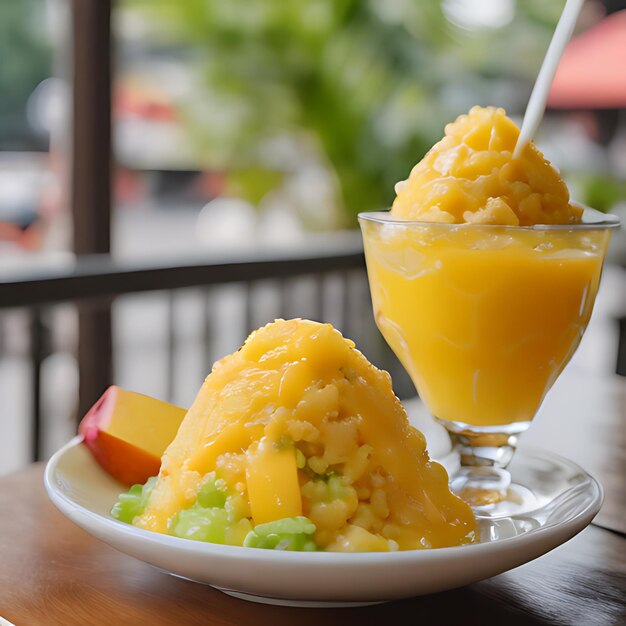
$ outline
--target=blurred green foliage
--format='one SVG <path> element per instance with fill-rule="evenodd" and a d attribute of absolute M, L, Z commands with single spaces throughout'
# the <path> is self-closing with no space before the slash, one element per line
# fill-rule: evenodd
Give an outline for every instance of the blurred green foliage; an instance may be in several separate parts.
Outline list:
<path fill-rule="evenodd" d="M 597 210 L 604 212 L 609 212 L 617 203 L 626 200 L 626 181 L 613 178 L 605 174 L 600 174 L 599 173 L 586 175 L 578 174 L 576 182 L 579 192 L 580 201 L 584 204 Z"/>
<path fill-rule="evenodd" d="M 45 0 L 0 0 L 0 148 L 5 150 L 28 149 L 40 147 L 30 128 L 27 120 L 25 103 L 33 90 L 42 80 L 50 76 L 51 70 L 51 44 L 45 32 L 45 21 L 42 15 L 45 9 Z"/>
<path fill-rule="evenodd" d="M 259 172 L 268 166 L 261 147 L 266 140 L 287 135 L 314 147 L 336 174 L 347 224 L 352 223 L 356 212 L 387 207 L 394 197 L 393 184 L 407 176 L 412 166 L 442 134 L 444 124 L 474 104 L 512 104 L 520 112 L 564 2 L 535 0 L 518 3 L 514 21 L 500 28 L 462 29 L 447 20 L 440 0 L 126 0 L 126 6 L 151 19 L 153 34 L 162 45 L 194 47 L 194 62 L 201 79 L 198 91 L 184 113 L 206 166 L 256 173 L 240 186 L 251 199 L 261 196 L 253 182 L 268 187 Z M 521 97 L 505 92 L 504 102 L 499 101 L 492 81 L 502 77 L 521 85 Z"/>

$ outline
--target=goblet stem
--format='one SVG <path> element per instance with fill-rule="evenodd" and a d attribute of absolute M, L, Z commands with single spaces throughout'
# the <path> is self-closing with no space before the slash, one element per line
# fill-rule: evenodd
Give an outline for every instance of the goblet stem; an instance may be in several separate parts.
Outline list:
<path fill-rule="evenodd" d="M 451 479 L 451 487 L 454 492 L 475 508 L 495 504 L 507 498 L 511 479 L 510 473 L 506 469 L 516 450 L 519 435 L 527 429 L 531 422 L 518 422 L 501 426 L 486 426 L 482 427 L 451 421 L 437 420 L 446 428 L 451 437 L 454 448 L 459 453 L 461 468 Z"/>

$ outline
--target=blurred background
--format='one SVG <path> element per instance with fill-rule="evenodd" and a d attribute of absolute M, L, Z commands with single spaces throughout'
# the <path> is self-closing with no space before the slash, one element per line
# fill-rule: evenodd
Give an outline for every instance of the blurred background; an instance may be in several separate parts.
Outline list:
<path fill-rule="evenodd" d="M 391 371 L 400 397 L 414 395 L 410 382 L 374 328 L 355 214 L 390 206 L 394 186 L 442 135 L 444 125 L 475 104 L 503 106 L 518 123 L 564 2 L 535 0 L 239 0 L 0 0 L 0 399 L 0 475 L 38 458 L 45 458 L 73 434 L 77 420 L 110 383 L 188 406 L 214 360 L 237 348 L 249 330 L 278 316 L 305 316 L 334 323 L 378 365 Z M 605 211 L 626 215 L 626 1 L 587 0 L 574 38 L 562 61 L 537 144 L 560 168 L 576 200 Z M 625 375 L 626 242 L 623 230 L 614 236 L 592 323 L 570 368 L 592 376 Z"/>

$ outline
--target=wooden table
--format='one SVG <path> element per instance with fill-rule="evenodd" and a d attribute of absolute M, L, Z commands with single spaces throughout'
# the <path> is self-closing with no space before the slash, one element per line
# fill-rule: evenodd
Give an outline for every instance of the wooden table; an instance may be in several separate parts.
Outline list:
<path fill-rule="evenodd" d="M 96 540 L 64 518 L 47 499 L 42 484 L 43 465 L 34 465 L 25 471 L 0 479 L 0 616 L 19 626 L 79 626 L 206 625 L 297 625 L 384 624 L 483 625 L 493 623 L 508 625 L 552 624 L 582 626 L 611 626 L 626 623 L 626 540 L 623 533 L 624 515 L 624 476 L 623 415 L 626 387 L 624 378 L 611 381 L 575 382 L 561 386 L 533 428 L 531 443 L 540 443 L 586 465 L 598 474 L 606 489 L 605 505 L 597 520 L 601 526 L 591 525 L 571 541 L 535 561 L 491 579 L 453 591 L 381 605 L 351 609 L 301 609 L 266 606 L 234 599 L 211 588 L 171 577 Z M 595 397 L 593 429 L 583 411 L 570 412 L 575 386 L 577 398 Z"/>

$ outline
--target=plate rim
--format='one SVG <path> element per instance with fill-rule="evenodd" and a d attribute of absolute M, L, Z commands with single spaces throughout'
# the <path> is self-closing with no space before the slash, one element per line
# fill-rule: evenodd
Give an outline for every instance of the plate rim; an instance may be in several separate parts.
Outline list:
<path fill-rule="evenodd" d="M 562 533 L 566 528 L 575 530 L 566 541 L 586 527 L 598 513 L 604 501 L 604 490 L 596 478 L 573 461 L 554 452 L 533 446 L 522 446 L 522 452 L 542 458 L 553 458 L 577 470 L 590 479 L 591 487 L 595 492 L 591 501 L 572 516 L 562 521 L 550 523 L 517 536 L 500 539 L 495 541 L 447 547 L 389 552 L 359 552 L 349 553 L 327 552 L 290 552 L 199 542 L 142 529 L 99 514 L 77 503 L 63 493 L 55 482 L 54 473 L 61 459 L 69 452 L 83 443 L 83 437 L 79 435 L 74 437 L 57 451 L 46 464 L 43 481 L 48 496 L 57 509 L 72 522 L 76 523 L 73 515 L 77 513 L 90 520 L 94 525 L 107 531 L 146 543 L 156 544 L 187 553 L 197 553 L 207 557 L 230 558 L 236 560 L 257 561 L 269 564 L 282 563 L 302 566 L 313 565 L 376 565 L 411 562 L 420 563 L 433 559 L 442 560 L 457 558 L 461 551 L 476 558 L 504 549 L 515 549 L 527 543 L 530 537 L 537 540 L 555 533 Z"/>

